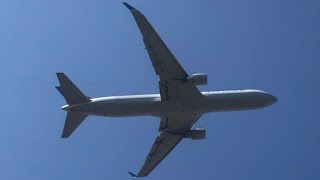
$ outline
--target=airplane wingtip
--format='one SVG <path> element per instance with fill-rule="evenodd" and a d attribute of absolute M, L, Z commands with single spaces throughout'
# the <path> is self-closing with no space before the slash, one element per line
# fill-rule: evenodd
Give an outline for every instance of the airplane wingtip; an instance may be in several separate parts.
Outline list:
<path fill-rule="evenodd" d="M 138 177 L 133 173 L 131 172 L 127 172 L 134 178 Z"/>
<path fill-rule="evenodd" d="M 129 3 L 123 2 L 124 5 L 130 10 L 134 10 L 135 8 L 128 4 Z"/>

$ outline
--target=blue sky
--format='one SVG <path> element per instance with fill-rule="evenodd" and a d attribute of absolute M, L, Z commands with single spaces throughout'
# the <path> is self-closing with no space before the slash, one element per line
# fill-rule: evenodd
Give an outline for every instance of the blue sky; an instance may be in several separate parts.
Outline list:
<path fill-rule="evenodd" d="M 302 179 L 315 180 L 320 178 L 320 139 L 319 103 L 320 15 L 320 2 L 315 0 L 276 0 L 260 1 L 254 0 L 174 1 L 170 0 L 154 1 L 129 0 L 130 4 L 143 12 L 189 74 L 203 72 L 208 74 L 209 84 L 199 88 L 203 90 L 247 89 L 255 88 L 267 91 L 277 96 L 280 100 L 274 105 L 264 109 L 252 111 L 207 114 L 198 121 L 195 127 L 205 127 L 207 131 L 207 139 L 202 141 L 183 140 L 176 148 L 148 177 L 148 179 L 236 179 L 255 180 L 286 179 L 295 180 Z M 140 33 L 130 12 L 118 1 L 96 0 L 59 0 L 53 1 L 31 0 L 5 0 L 0 2 L 0 77 L 0 87 L 2 92 L 0 130 L 0 179 L 14 180 L 23 179 L 41 180 L 74 179 L 80 180 L 93 179 L 130 179 L 127 171 L 138 172 L 156 136 L 159 122 L 157 118 L 151 117 L 112 118 L 104 117 L 89 117 L 69 139 L 60 139 L 66 113 L 59 109 L 65 102 L 54 86 L 58 84 L 55 73 L 63 71 L 78 85 L 81 90 L 91 97 L 128 94 L 158 93 L 157 78 L 144 47 Z"/>

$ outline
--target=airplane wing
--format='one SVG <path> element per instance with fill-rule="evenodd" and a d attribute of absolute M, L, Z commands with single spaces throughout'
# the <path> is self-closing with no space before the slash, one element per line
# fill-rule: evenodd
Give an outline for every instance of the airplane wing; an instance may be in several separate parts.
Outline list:
<path fill-rule="evenodd" d="M 190 98 L 202 96 L 198 89 L 191 83 L 187 83 L 187 79 L 189 76 L 187 73 L 179 63 L 166 45 L 162 40 L 155 30 L 142 13 L 133 7 L 126 3 L 124 4 L 131 12 L 143 36 L 143 40 L 156 73 L 160 79 L 159 83 L 161 99 L 164 100 L 169 100 Z"/>
<path fill-rule="evenodd" d="M 146 158 L 145 162 L 143 166 L 137 175 L 131 173 L 129 173 L 135 177 L 144 177 L 146 176 L 161 162 L 174 148 L 182 139 L 183 138 L 179 135 L 175 135 L 167 132 L 162 132 L 156 139 L 149 153 Z"/>
<path fill-rule="evenodd" d="M 181 135 L 182 134 L 190 129 L 190 127 L 201 117 L 198 115 L 189 115 L 191 116 L 173 117 L 162 117 L 159 130 L 162 131 L 160 135 L 156 139 L 149 153 L 146 158 L 145 162 L 143 166 L 137 175 L 130 172 L 128 173 L 134 177 L 145 177 L 166 157 L 183 138 Z"/>
<path fill-rule="evenodd" d="M 159 131 L 163 131 L 175 133 L 183 133 L 189 130 L 193 125 L 201 116 L 202 115 L 194 114 L 190 114 L 188 113 L 184 115 L 177 117 L 161 117 L 159 129 Z"/>
<path fill-rule="evenodd" d="M 189 75 L 187 73 L 179 63 L 169 49 L 143 14 L 133 7 L 126 3 L 123 4 L 131 11 L 143 37 L 143 40 L 155 71 L 160 79 L 159 84 L 161 100 L 181 100 L 194 98 L 202 96 L 196 86 L 188 82 Z M 161 118 L 159 130 L 162 133 L 156 139 L 147 157 L 143 166 L 137 175 L 130 172 L 128 173 L 134 177 L 145 177 L 166 157 L 183 138 L 182 134 L 188 131 L 191 127 L 200 117 L 199 115 L 187 113 L 189 114 L 177 117 L 163 117 Z"/>

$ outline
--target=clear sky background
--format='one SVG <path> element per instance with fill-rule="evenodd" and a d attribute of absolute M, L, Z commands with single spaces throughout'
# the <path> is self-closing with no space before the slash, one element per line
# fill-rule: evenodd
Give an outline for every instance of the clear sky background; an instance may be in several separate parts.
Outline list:
<path fill-rule="evenodd" d="M 198 87 L 202 90 L 250 89 L 252 88 L 264 90 L 278 97 L 279 101 L 272 106 L 264 109 L 251 111 L 206 114 L 196 123 L 194 127 L 205 127 L 207 131 L 207 139 L 201 141 L 183 140 L 172 152 L 147 178 L 152 180 L 195 179 L 292 180 L 320 180 L 320 121 L 319 117 L 320 87 L 319 81 L 320 55 L 320 0 L 206 0 L 201 1 L 187 0 L 183 1 L 173 0 L 149 1 L 131 0 L 127 2 L 140 10 L 149 20 L 189 74 L 201 72 L 208 73 L 209 85 Z M 157 79 L 143 43 L 141 35 L 129 10 L 119 0 L 57 0 L 53 1 L 33 0 L 2 0 L 0 4 L 0 86 L 2 98 L 0 102 L 1 113 L 0 128 L 0 179 L 7 180 L 52 180 L 75 179 L 80 180 L 131 179 L 127 171 L 138 172 L 144 161 L 158 132 L 159 119 L 152 117 L 136 117 L 124 118 L 90 117 L 81 125 L 69 139 L 60 139 L 66 114 L 59 108 L 66 103 L 63 98 L 54 88 L 58 83 L 55 73 L 63 71 L 90 97 L 130 94 L 158 93 Z"/>

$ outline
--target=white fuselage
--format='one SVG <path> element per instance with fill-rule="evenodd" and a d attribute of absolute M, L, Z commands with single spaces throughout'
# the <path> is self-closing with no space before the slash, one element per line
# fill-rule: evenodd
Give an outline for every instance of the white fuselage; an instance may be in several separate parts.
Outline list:
<path fill-rule="evenodd" d="M 187 99 L 183 101 L 179 100 L 170 100 L 162 101 L 159 94 L 132 95 L 103 97 L 97 98 L 92 98 L 90 102 L 76 105 L 66 105 L 62 107 L 63 110 L 82 113 L 87 115 L 110 116 L 114 117 L 133 116 L 172 116 L 181 115 L 181 113 L 188 114 L 199 114 L 199 115 L 210 112 L 227 111 L 246 110 L 262 108 L 270 105 L 277 101 L 277 98 L 263 91 L 257 90 L 230 90 L 226 91 L 220 91 L 202 92 L 203 96 L 195 99 Z"/>

